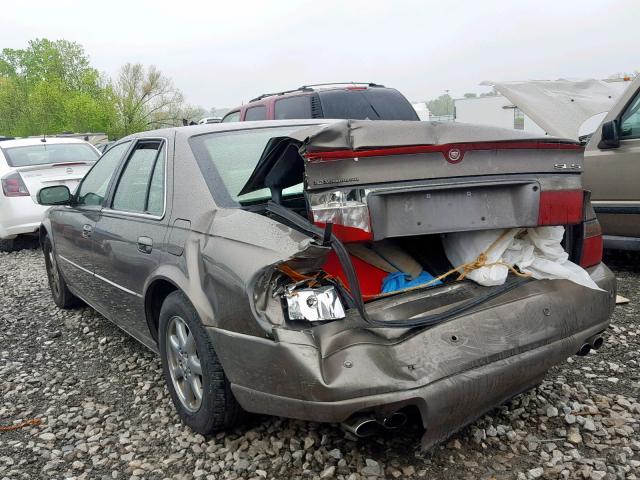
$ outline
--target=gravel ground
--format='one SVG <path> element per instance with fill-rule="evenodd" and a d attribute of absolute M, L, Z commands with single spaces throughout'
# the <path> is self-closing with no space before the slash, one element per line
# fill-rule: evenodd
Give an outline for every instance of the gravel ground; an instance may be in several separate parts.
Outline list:
<path fill-rule="evenodd" d="M 618 276 L 620 293 L 632 301 L 617 308 L 603 348 L 584 357 L 575 357 L 549 372 L 544 382 L 535 390 L 519 396 L 455 435 L 448 443 L 428 452 L 420 451 L 421 430 L 415 425 L 374 438 L 355 440 L 337 426 L 257 416 L 241 428 L 206 439 L 180 424 L 162 380 L 159 359 L 90 308 L 62 312 L 55 307 L 49 295 L 42 256 L 38 250 L 24 250 L 0 256 L 0 426 L 32 418 L 40 418 L 43 424 L 0 433 L 0 479 L 65 478 L 88 479 L 233 478 L 333 478 L 354 480 L 363 478 L 502 479 L 568 478 L 575 479 L 640 479 L 640 327 L 637 322 L 640 306 L 637 293 L 640 287 L 640 256 L 617 254 L 606 258 Z"/>

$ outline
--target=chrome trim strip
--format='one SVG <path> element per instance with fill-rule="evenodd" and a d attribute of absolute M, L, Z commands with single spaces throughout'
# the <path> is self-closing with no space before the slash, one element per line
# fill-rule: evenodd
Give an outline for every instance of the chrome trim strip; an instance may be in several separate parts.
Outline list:
<path fill-rule="evenodd" d="M 596 214 L 617 214 L 626 215 L 624 214 L 636 215 L 640 215 L 640 201 L 593 201 L 591 202 Z"/>
<path fill-rule="evenodd" d="M 107 214 L 121 216 L 150 219 L 153 220 L 160 220 L 164 217 L 164 213 L 162 216 L 158 216 L 149 214 L 142 213 L 132 212 L 121 210 L 115 210 L 108 208 L 103 208 L 102 211 L 103 214 Z"/>
<path fill-rule="evenodd" d="M 63 256 L 58 254 L 57 256 L 61 259 L 73 266 L 111 285 L 129 294 L 133 295 L 142 299 L 142 295 L 130 290 L 107 279 L 99 275 L 92 272 L 70 260 Z"/>
<path fill-rule="evenodd" d="M 640 200 L 591 200 L 592 205 L 607 206 L 640 206 Z"/>

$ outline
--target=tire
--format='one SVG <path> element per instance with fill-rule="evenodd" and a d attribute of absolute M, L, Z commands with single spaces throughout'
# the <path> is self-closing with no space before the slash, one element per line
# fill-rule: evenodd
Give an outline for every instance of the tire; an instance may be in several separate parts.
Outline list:
<path fill-rule="evenodd" d="M 68 309 L 78 306 L 81 302 L 76 296 L 71 293 L 61 273 L 57 264 L 50 239 L 47 235 L 43 242 L 43 250 L 47 274 L 49 285 L 54 302 L 59 308 Z"/>
<path fill-rule="evenodd" d="M 206 435 L 235 426 L 242 421 L 245 414 L 232 393 L 230 385 L 208 335 L 202 324 L 196 311 L 183 292 L 175 291 L 168 295 L 161 308 L 159 322 L 159 348 L 165 381 L 173 402 L 183 422 L 196 432 Z M 187 341 L 180 343 L 180 330 L 187 335 Z M 200 384 L 200 401 L 195 393 L 198 388 Z M 193 360 L 193 349 L 200 365 Z"/>

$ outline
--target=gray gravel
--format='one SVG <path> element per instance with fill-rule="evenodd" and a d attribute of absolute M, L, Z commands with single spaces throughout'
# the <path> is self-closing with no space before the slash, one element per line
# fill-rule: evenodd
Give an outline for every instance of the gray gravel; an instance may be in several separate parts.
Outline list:
<path fill-rule="evenodd" d="M 620 293 L 633 300 L 627 305 L 618 307 L 603 349 L 553 369 L 538 388 L 520 396 L 456 434 L 448 443 L 426 453 L 419 450 L 421 431 L 415 424 L 398 432 L 356 441 L 337 426 L 254 416 L 246 426 L 206 439 L 180 424 L 163 383 L 159 359 L 89 308 L 67 311 L 58 310 L 50 299 L 41 253 L 35 249 L 0 254 L 0 426 L 31 418 L 41 418 L 42 424 L 0 434 L 0 479 L 64 478 L 104 479 L 333 478 L 354 480 L 363 478 L 498 479 L 509 478 L 634 479 L 640 477 L 640 325 L 636 322 L 639 310 L 640 256 L 608 256 L 619 278 Z"/>

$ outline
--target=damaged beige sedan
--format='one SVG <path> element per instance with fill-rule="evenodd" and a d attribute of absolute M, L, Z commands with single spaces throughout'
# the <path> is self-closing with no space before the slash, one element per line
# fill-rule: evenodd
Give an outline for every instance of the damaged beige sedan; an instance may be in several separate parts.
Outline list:
<path fill-rule="evenodd" d="M 615 278 L 602 261 L 602 237 L 578 168 L 582 164 L 583 148 L 573 141 L 461 124 L 322 120 L 206 125 L 141 133 L 118 142 L 100 159 L 73 196 L 60 187 L 42 189 L 38 201 L 51 206 L 40 234 L 52 292 L 57 305 L 69 308 L 79 297 L 161 355 L 166 382 L 180 417 L 202 435 L 235 425 L 245 411 L 324 422 L 340 422 L 356 435 L 365 436 L 379 429 L 401 427 L 410 409 L 419 412 L 425 431 L 423 446 L 430 447 L 487 411 L 539 383 L 548 369 L 570 357 L 600 347 L 614 306 Z"/>

